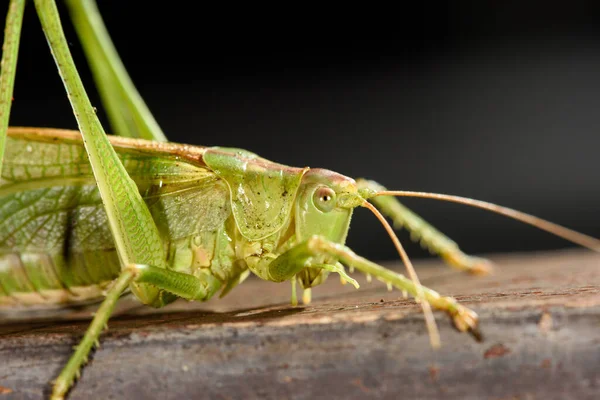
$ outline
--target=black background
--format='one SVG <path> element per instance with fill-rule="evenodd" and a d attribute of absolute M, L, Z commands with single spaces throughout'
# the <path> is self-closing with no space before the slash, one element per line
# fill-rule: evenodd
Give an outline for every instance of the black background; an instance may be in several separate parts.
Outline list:
<path fill-rule="evenodd" d="M 130 74 L 161 126 L 172 141 L 246 148 L 272 160 L 295 166 L 325 167 L 353 177 L 372 177 L 390 188 L 450 193 L 491 201 L 537 215 L 600 237 L 600 37 L 597 2 L 523 2 L 477 1 L 440 5 L 435 2 L 368 11 L 346 5 L 332 13 L 300 3 L 283 8 L 241 9 L 231 3 L 219 8 L 194 2 L 147 2 L 99 1 L 108 28 Z M 11 125 L 73 128 L 77 127 L 31 4 L 27 4 Z M 570 247 L 568 243 L 522 224 L 464 206 L 410 199 L 404 202 L 454 239 L 468 252 L 500 252 Z M 362 209 L 356 211 L 348 243 L 358 252 L 374 259 L 395 259 L 394 248 L 375 218 Z M 104 115 L 79 46 L 66 14 L 62 13 L 68 39 L 100 117 Z M 413 245 L 408 252 L 417 257 L 426 255 Z"/>

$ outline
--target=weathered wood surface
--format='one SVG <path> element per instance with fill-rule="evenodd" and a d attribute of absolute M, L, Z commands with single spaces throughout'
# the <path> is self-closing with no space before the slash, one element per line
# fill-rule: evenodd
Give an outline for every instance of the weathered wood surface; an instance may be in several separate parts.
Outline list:
<path fill-rule="evenodd" d="M 396 291 L 388 292 L 381 283 L 368 284 L 362 278 L 359 292 L 333 278 L 314 291 L 314 302 L 309 307 L 289 307 L 290 285 L 249 280 L 224 299 L 215 299 L 205 304 L 178 303 L 159 313 L 124 302 L 120 316 L 111 319 L 109 331 L 102 337 L 102 344 L 69 397 L 73 399 L 175 399 L 194 398 L 227 399 L 401 398 L 504 399 L 600 399 L 600 256 L 583 250 L 493 257 L 499 266 L 493 276 L 478 278 L 452 271 L 437 262 L 416 263 L 423 283 L 447 295 L 452 295 L 479 312 L 485 340 L 481 343 L 452 329 L 446 316 L 436 313 L 443 341 L 442 350 L 431 350 L 419 306 Z M 45 321 L 39 313 L 36 323 L 14 320 L 22 314 L 3 315 L 0 330 L 0 399 L 39 399 L 49 395 L 49 381 L 56 376 L 87 326 L 88 310 L 61 315 L 59 321 Z"/>

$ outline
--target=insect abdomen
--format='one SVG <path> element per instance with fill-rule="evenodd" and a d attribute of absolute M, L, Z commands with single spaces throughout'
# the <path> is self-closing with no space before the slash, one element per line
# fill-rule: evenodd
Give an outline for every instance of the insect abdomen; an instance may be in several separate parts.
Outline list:
<path fill-rule="evenodd" d="M 0 305 L 49 305 L 82 303 L 101 298 L 103 290 L 119 274 L 119 264 L 115 252 L 93 253 L 71 257 L 68 264 L 62 255 L 39 252 L 31 252 L 21 253 L 14 252 L 0 254 Z"/>

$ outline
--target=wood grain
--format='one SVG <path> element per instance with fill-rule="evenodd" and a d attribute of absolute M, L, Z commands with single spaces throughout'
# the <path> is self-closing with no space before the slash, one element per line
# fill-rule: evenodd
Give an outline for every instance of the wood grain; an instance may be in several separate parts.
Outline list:
<path fill-rule="evenodd" d="M 578 250 L 496 256 L 497 270 L 491 277 L 471 277 L 449 269 L 436 261 L 415 263 L 423 284 L 456 298 L 479 313 L 485 341 L 479 343 L 453 329 L 444 314 L 436 313 L 444 346 L 438 351 L 431 350 L 419 306 L 396 291 L 388 292 L 381 283 L 368 284 L 361 276 L 361 290 L 341 285 L 335 276 L 314 290 L 314 301 L 309 307 L 289 307 L 290 284 L 276 284 L 250 279 L 225 298 L 202 304 L 180 302 L 160 311 L 138 306 L 132 299 L 124 299 L 98 349 L 69 398 L 74 399 L 179 399 L 190 398 L 225 399 L 404 398 L 435 399 L 600 399 L 600 255 Z M 22 311 L 0 313 L 0 399 L 42 399 L 49 394 L 49 381 L 56 376 L 88 324 L 89 308 L 54 314 L 48 311 L 25 315 Z"/>

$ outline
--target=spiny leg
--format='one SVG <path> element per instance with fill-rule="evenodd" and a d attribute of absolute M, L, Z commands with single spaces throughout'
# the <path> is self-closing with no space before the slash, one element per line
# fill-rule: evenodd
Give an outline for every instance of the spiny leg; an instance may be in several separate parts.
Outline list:
<path fill-rule="evenodd" d="M 462 332 L 469 331 L 478 341 L 481 336 L 477 328 L 478 318 L 476 313 L 460 304 L 454 299 L 450 297 L 443 297 L 433 290 L 417 284 L 403 275 L 387 269 L 356 254 L 346 246 L 331 242 L 321 237 L 316 236 L 309 239 L 306 243 L 306 249 L 313 254 L 318 254 L 325 253 L 339 258 L 339 260 L 349 266 L 352 266 L 361 272 L 369 274 L 387 284 L 390 284 L 400 290 L 408 293 L 415 298 L 419 296 L 421 289 L 425 300 L 432 306 L 449 314 L 458 330 Z"/>
<path fill-rule="evenodd" d="M 35 0 L 35 4 L 41 23 L 59 70 L 81 131 L 86 149 L 109 222 L 111 230 L 122 265 L 138 263 L 166 268 L 166 257 L 162 241 L 149 211 L 135 183 L 129 176 L 105 134 L 87 95 L 75 66 L 64 35 L 56 6 L 53 0 Z M 151 296 L 142 296 L 141 300 L 148 305 L 152 302 Z M 137 297 L 142 293 L 136 292 Z"/>
<path fill-rule="evenodd" d="M 134 271 L 125 269 L 114 283 L 112 287 L 107 293 L 106 297 L 97 311 L 83 338 L 76 347 L 66 366 L 62 370 L 60 374 L 53 383 L 53 389 L 51 399 L 56 400 L 63 399 L 69 389 L 73 384 L 75 379 L 79 377 L 81 367 L 87 362 L 88 355 L 94 345 L 99 346 L 98 339 L 103 329 L 104 329 L 118 299 L 122 293 L 129 285 L 132 281 L 134 277 Z"/>
<path fill-rule="evenodd" d="M 160 236 L 149 211 L 140 194 L 136 185 L 127 173 L 106 136 L 86 93 L 74 63 L 64 35 L 55 2 L 51 0 L 35 0 L 36 9 L 48 42 L 57 65 L 84 140 L 84 143 L 109 222 L 110 229 L 115 242 L 120 261 L 124 267 L 133 264 L 153 265 L 161 269 L 166 269 L 166 256 Z M 123 288 L 130 282 L 132 291 L 143 303 L 160 307 L 167 301 L 165 293 L 155 286 L 144 283 L 132 282 L 122 277 Z M 64 371 L 64 377 L 56 385 L 57 399 L 68 389 L 90 348 L 84 346 L 74 357 L 74 366 Z M 98 317 L 108 319 L 112 306 Z M 93 333 L 88 337 L 94 338 Z"/>
<path fill-rule="evenodd" d="M 412 240 L 418 241 L 431 252 L 435 254 L 439 254 L 446 263 L 455 268 L 474 274 L 486 274 L 492 271 L 492 265 L 490 261 L 482 258 L 470 256 L 462 252 L 457 244 L 402 204 L 397 198 L 390 196 L 380 196 L 369 199 L 382 213 L 393 220 L 395 228 L 405 227 L 410 232 Z M 360 189 L 364 189 L 376 191 L 382 191 L 386 190 L 383 186 L 373 181 L 368 181 L 360 178 L 357 182 Z"/>
<path fill-rule="evenodd" d="M 416 298 L 421 294 L 430 305 L 449 314 L 458 330 L 462 332 L 470 332 L 477 340 L 481 337 L 477 327 L 478 319 L 476 313 L 460 304 L 454 298 L 441 296 L 431 289 L 417 284 L 403 275 L 387 269 L 356 254 L 348 247 L 330 241 L 320 236 L 312 236 L 311 238 L 297 245 L 274 259 L 266 257 L 255 259 L 253 269 L 265 271 L 261 275 L 272 281 L 279 282 L 290 279 L 305 268 L 314 266 L 319 267 L 320 263 L 312 263 L 313 259 L 327 256 L 337 259 L 341 262 L 364 273 L 369 274 L 383 282 L 411 295 Z"/>
<path fill-rule="evenodd" d="M 10 0 L 5 26 L 4 39 L 2 50 L 2 57 L 0 65 L 0 176 L 1 176 L 3 160 L 12 101 L 18 54 L 22 24 L 25 0 Z"/>
<path fill-rule="evenodd" d="M 167 139 L 131 80 L 111 40 L 94 0 L 67 0 L 66 2 L 75 28 L 84 50 L 104 106 L 115 134 L 122 136 L 135 137 L 158 141 L 167 141 Z"/>
<path fill-rule="evenodd" d="M 89 353 L 94 346 L 99 346 L 98 340 L 101 333 L 104 329 L 118 299 L 124 290 L 132 283 L 148 283 L 185 299 L 204 301 L 211 297 L 221 286 L 221 282 L 209 274 L 203 274 L 198 277 L 147 265 L 133 264 L 124 269 L 108 291 L 106 297 L 96 313 L 83 338 L 77 346 L 74 353 L 54 383 L 52 399 L 63 399 L 76 378 L 78 378 L 80 369 L 87 361 Z"/>

